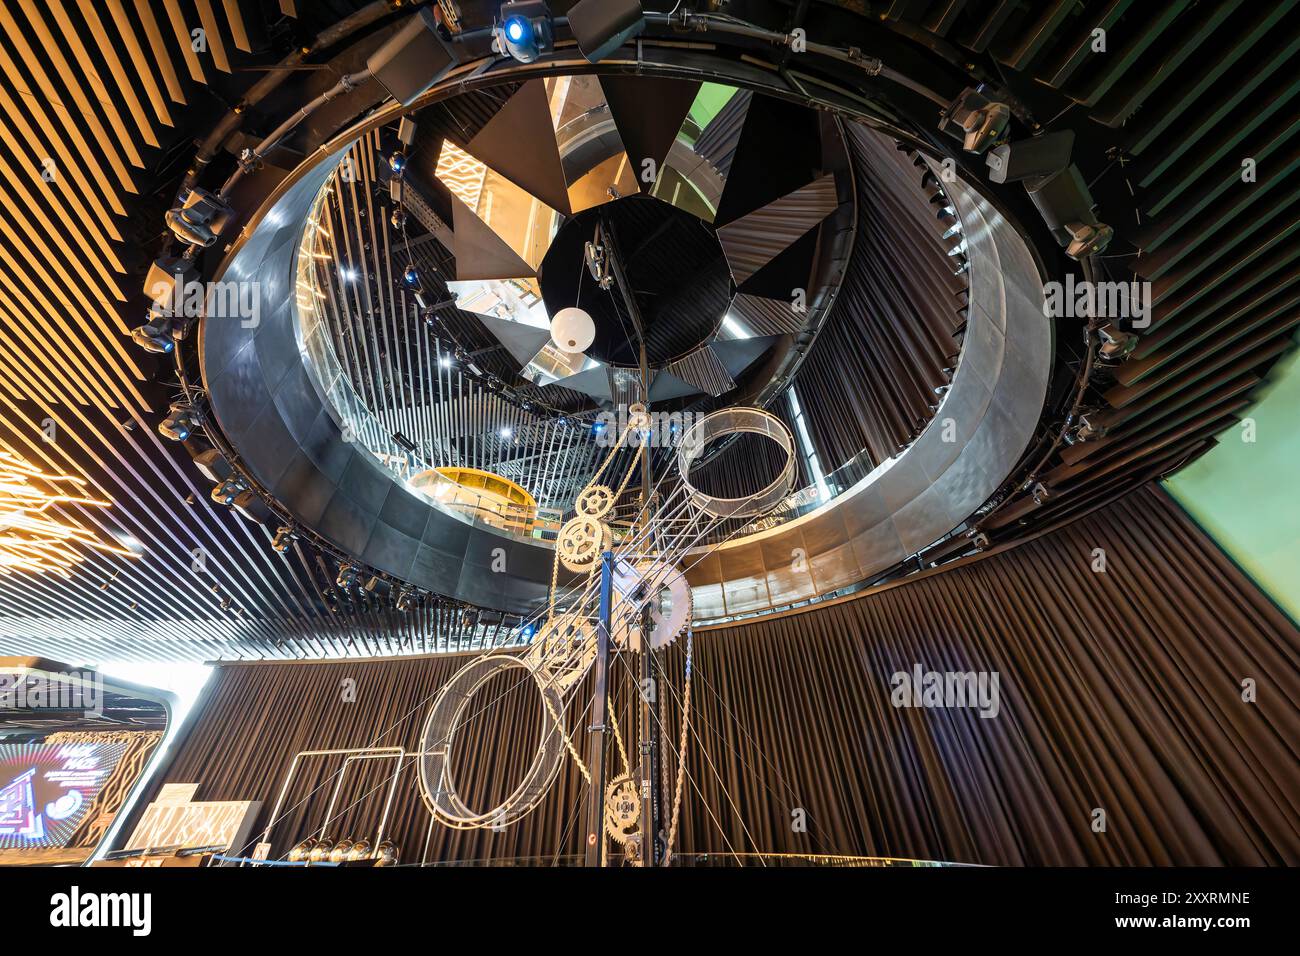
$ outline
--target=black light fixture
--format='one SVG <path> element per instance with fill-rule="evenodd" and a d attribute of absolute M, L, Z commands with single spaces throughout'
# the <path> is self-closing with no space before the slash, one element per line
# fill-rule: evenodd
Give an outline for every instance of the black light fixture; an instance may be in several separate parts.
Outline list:
<path fill-rule="evenodd" d="M 568 25 L 580 51 L 589 62 L 596 63 L 608 56 L 629 40 L 641 34 L 645 26 L 644 12 L 640 0 L 581 0 L 568 11 Z"/>
<path fill-rule="evenodd" d="M 500 6 L 499 20 L 493 31 L 500 51 L 508 54 L 521 63 L 532 63 L 553 47 L 553 31 L 550 10 L 545 0 L 513 0 Z"/>
<path fill-rule="evenodd" d="M 352 587 L 356 581 L 357 573 L 355 569 L 350 563 L 345 562 L 340 565 L 336 581 L 336 587 L 346 590 Z"/>
<path fill-rule="evenodd" d="M 443 36 L 436 15 L 430 7 L 422 7 L 366 60 L 366 67 L 373 78 L 395 99 L 407 106 L 447 74 L 458 61 L 457 53 L 450 42 Z"/>
<path fill-rule="evenodd" d="M 403 612 L 408 611 L 412 605 L 414 597 L 414 592 L 412 588 L 405 586 L 399 589 L 395 602 L 396 610 Z"/>

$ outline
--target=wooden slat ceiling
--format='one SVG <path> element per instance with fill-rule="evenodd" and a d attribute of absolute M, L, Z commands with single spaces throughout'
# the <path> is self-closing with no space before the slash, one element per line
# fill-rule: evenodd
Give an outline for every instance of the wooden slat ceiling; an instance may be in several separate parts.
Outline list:
<path fill-rule="evenodd" d="M 1101 185 L 1093 186 L 1102 217 L 1117 230 L 1104 260 L 1108 279 L 1151 281 L 1154 315 L 1135 352 L 1097 392 L 1092 420 L 1110 429 L 1106 440 L 1073 445 L 1039 475 L 1047 496 L 1025 497 L 1000 510 L 983 527 L 997 537 L 1025 522 L 1066 516 L 1115 495 L 1119 476 L 1135 482 L 1186 463 L 1208 449 L 1250 406 L 1240 400 L 1293 341 L 1300 318 L 1300 250 L 1291 237 L 1300 226 L 1300 122 L 1300 5 L 1293 0 L 1262 4 L 1230 1 L 1138 3 L 1127 0 L 1068 0 L 1031 4 L 967 0 L 884 4 L 885 24 L 898 32 L 925 31 L 983 57 L 1025 95 L 1050 108 L 1038 118 L 1048 125 L 1063 114 L 1078 120 L 1076 154 L 1100 141 L 1115 147 Z M 1242 182 L 1242 160 L 1256 160 L 1257 182 Z M 1105 31 L 1107 53 L 1092 50 L 1097 29 Z"/>
<path fill-rule="evenodd" d="M 336 607 L 320 596 L 330 585 L 327 568 L 296 546 L 284 557 L 269 550 L 269 531 L 208 502 L 208 488 L 183 452 L 154 430 L 169 395 L 156 381 L 155 361 L 129 344 L 143 261 L 193 146 L 260 73 L 241 69 L 273 62 L 264 31 L 309 13 L 308 5 L 237 0 L 15 0 L 0 6 L 0 412 L 0 446 L 52 471 L 83 475 L 91 492 L 117 503 L 110 510 L 69 508 L 69 515 L 106 537 L 129 534 L 145 549 L 137 561 L 92 552 L 73 579 L 0 576 L 0 653 L 46 653 L 66 660 L 302 656 L 455 649 L 504 635 L 467 627 L 459 609 L 432 606 L 404 615 L 383 607 Z M 1201 454 L 1242 413 L 1251 390 L 1290 341 L 1300 317 L 1295 232 L 1299 218 L 1300 13 L 1294 1 L 1260 5 L 1230 0 L 1155 4 L 1100 0 L 1024 4 L 997 0 L 913 0 L 869 5 L 886 28 L 932 35 L 1082 114 L 1124 148 L 1121 172 L 1132 219 L 1110 216 L 1121 246 L 1142 253 L 1107 261 L 1114 279 L 1137 275 L 1155 282 L 1156 318 L 1135 355 L 1103 393 L 1099 418 L 1112 428 L 1106 441 L 1072 447 L 1040 475 L 1050 495 L 1017 501 L 995 516 L 1004 530 L 1031 516 L 1065 517 Z M 311 5 L 316 31 L 362 5 L 324 1 Z M 1107 29 L 1112 56 L 1092 56 L 1089 43 L 1096 27 Z M 1258 182 L 1240 186 L 1240 158 L 1257 159 Z M 203 28 L 207 49 L 196 49 L 190 31 Z"/>

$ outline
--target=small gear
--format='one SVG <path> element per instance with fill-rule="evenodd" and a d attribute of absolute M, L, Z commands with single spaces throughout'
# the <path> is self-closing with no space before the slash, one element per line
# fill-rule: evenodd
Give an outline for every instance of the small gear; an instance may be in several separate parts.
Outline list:
<path fill-rule="evenodd" d="M 610 534 L 606 525 L 591 516 L 579 515 L 565 523 L 559 534 L 556 546 L 560 561 L 568 570 L 578 573 L 589 571 L 596 563 L 602 550 L 607 546 L 610 540 Z"/>
<path fill-rule="evenodd" d="M 609 837 L 617 843 L 624 846 L 636 840 L 641 809 L 641 800 L 635 783 L 630 776 L 625 774 L 611 780 L 605 791 L 605 828 Z"/>
<path fill-rule="evenodd" d="M 610 512 L 615 502 L 615 495 L 612 489 L 604 485 L 595 484 L 587 486 L 578 495 L 575 502 L 575 508 L 578 515 L 596 518 L 601 518 Z"/>

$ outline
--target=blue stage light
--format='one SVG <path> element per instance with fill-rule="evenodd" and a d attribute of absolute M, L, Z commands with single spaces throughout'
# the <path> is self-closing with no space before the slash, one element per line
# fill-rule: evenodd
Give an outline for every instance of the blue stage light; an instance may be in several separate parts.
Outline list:
<path fill-rule="evenodd" d="M 531 32 L 531 27 L 528 21 L 521 17 L 513 17 L 506 21 L 504 29 L 507 39 L 514 43 L 522 43 Z"/>
<path fill-rule="evenodd" d="M 519 62 L 531 63 L 537 60 L 542 54 L 550 51 L 553 45 L 552 19 L 546 0 L 515 0 L 502 5 L 500 12 L 501 19 L 495 30 L 497 48 Z"/>

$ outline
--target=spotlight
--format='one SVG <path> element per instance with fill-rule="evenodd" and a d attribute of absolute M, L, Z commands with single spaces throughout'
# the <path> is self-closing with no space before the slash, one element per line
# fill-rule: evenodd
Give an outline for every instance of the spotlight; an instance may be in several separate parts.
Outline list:
<path fill-rule="evenodd" d="M 418 293 L 423 291 L 421 279 L 418 269 L 413 265 L 408 265 L 403 273 L 402 280 L 404 285 L 408 288 Z"/>
<path fill-rule="evenodd" d="M 415 14 L 366 60 L 366 66 L 375 80 L 395 99 L 407 106 L 427 89 L 442 79 L 458 61 L 458 56 L 451 44 L 443 36 L 431 8 L 423 7 Z"/>
<path fill-rule="evenodd" d="M 1104 223 L 1089 224 L 1085 223 L 1066 223 L 1065 228 L 1072 238 L 1066 248 L 1066 254 L 1076 260 L 1102 253 L 1113 237 L 1113 228 Z"/>
<path fill-rule="evenodd" d="M 131 334 L 133 342 L 147 351 L 160 354 L 170 353 L 175 348 L 175 341 L 172 332 L 172 324 L 169 318 L 150 312 L 149 321 L 133 330 Z"/>
<path fill-rule="evenodd" d="M 345 562 L 341 564 L 336 579 L 336 586 L 342 589 L 350 589 L 355 582 L 357 575 L 356 571 L 351 564 Z"/>
<path fill-rule="evenodd" d="M 1056 174 L 1025 180 L 1024 185 L 1032 201 L 1054 236 L 1072 258 L 1078 259 L 1102 252 L 1113 236 L 1113 229 L 1097 219 L 1091 194 L 1077 165 L 1071 164 Z"/>
<path fill-rule="evenodd" d="M 295 537 L 293 530 L 290 526 L 280 526 L 274 534 L 271 544 L 272 549 L 276 552 L 282 554 L 286 552 Z"/>
<path fill-rule="evenodd" d="M 449 368 L 453 365 L 453 360 L 450 356 L 444 355 L 439 360 L 439 365 L 444 368 Z"/>
<path fill-rule="evenodd" d="M 390 157 L 389 162 L 391 172 L 396 176 L 401 176 L 406 166 L 407 158 L 405 153 L 399 150 L 394 152 Z"/>
<path fill-rule="evenodd" d="M 201 417 L 198 411 L 192 406 L 184 402 L 177 402 L 170 405 L 168 417 L 158 424 L 158 430 L 163 436 L 177 442 L 186 441 L 201 422 Z"/>
<path fill-rule="evenodd" d="M 521 63 L 532 63 L 553 46 L 551 15 L 547 3 L 542 0 L 514 0 L 503 4 L 500 9 L 500 23 L 494 30 L 498 48 Z"/>
<path fill-rule="evenodd" d="M 159 315 L 176 316 L 189 310 L 187 299 L 191 290 L 195 288 L 199 280 L 199 273 L 192 259 L 173 257 L 160 257 L 153 262 L 147 274 L 144 287 L 145 293 L 150 296 L 152 311 Z"/>
<path fill-rule="evenodd" d="M 963 150 L 973 153 L 982 153 L 1003 136 L 1009 124 L 1011 116 L 1010 108 L 1004 103 L 989 100 L 982 92 L 982 88 L 966 88 L 942 114 L 938 128 L 963 140 Z"/>
<path fill-rule="evenodd" d="M 212 245 L 233 215 L 231 207 L 218 197 L 202 189 L 192 188 L 189 192 L 183 206 L 168 211 L 165 218 L 167 225 L 177 237 L 186 242 L 206 247 Z"/>
<path fill-rule="evenodd" d="M 568 24 L 571 32 L 585 58 L 592 63 L 599 62 L 632 38 L 644 31 L 645 21 L 642 6 L 639 0 L 581 0 L 568 11 Z"/>
<path fill-rule="evenodd" d="M 234 504 L 237 498 L 247 490 L 241 477 L 233 476 L 224 480 L 211 491 L 211 499 L 216 503 L 229 506 Z"/>
<path fill-rule="evenodd" d="M 511 428 L 507 427 L 502 427 L 499 432 L 500 438 L 508 440 L 513 437 L 513 432 Z"/>
<path fill-rule="evenodd" d="M 1023 140 L 1002 144 L 989 151 L 985 159 L 989 172 L 989 180 L 996 183 L 1016 182 L 1037 177 L 1054 175 L 1064 169 L 1069 164 L 1075 136 L 1072 130 L 1064 130 Z"/>
<path fill-rule="evenodd" d="M 379 586 L 381 580 L 376 576 L 373 575 L 368 578 L 364 585 L 364 590 L 369 594 L 374 593 Z"/>
<path fill-rule="evenodd" d="M 408 587 L 401 587 L 398 592 L 395 603 L 396 610 L 400 612 L 406 612 L 411 608 L 414 597 L 414 593 L 412 589 Z"/>
<path fill-rule="evenodd" d="M 1124 332 L 1112 326 L 1108 325 L 1099 329 L 1101 342 L 1097 358 L 1105 364 L 1117 364 L 1127 358 L 1137 346 L 1139 340 L 1137 336 L 1131 333 Z"/>
<path fill-rule="evenodd" d="M 407 215 L 404 209 L 399 207 L 394 210 L 390 218 L 390 221 L 394 229 L 402 230 L 405 226 L 407 221 Z"/>

